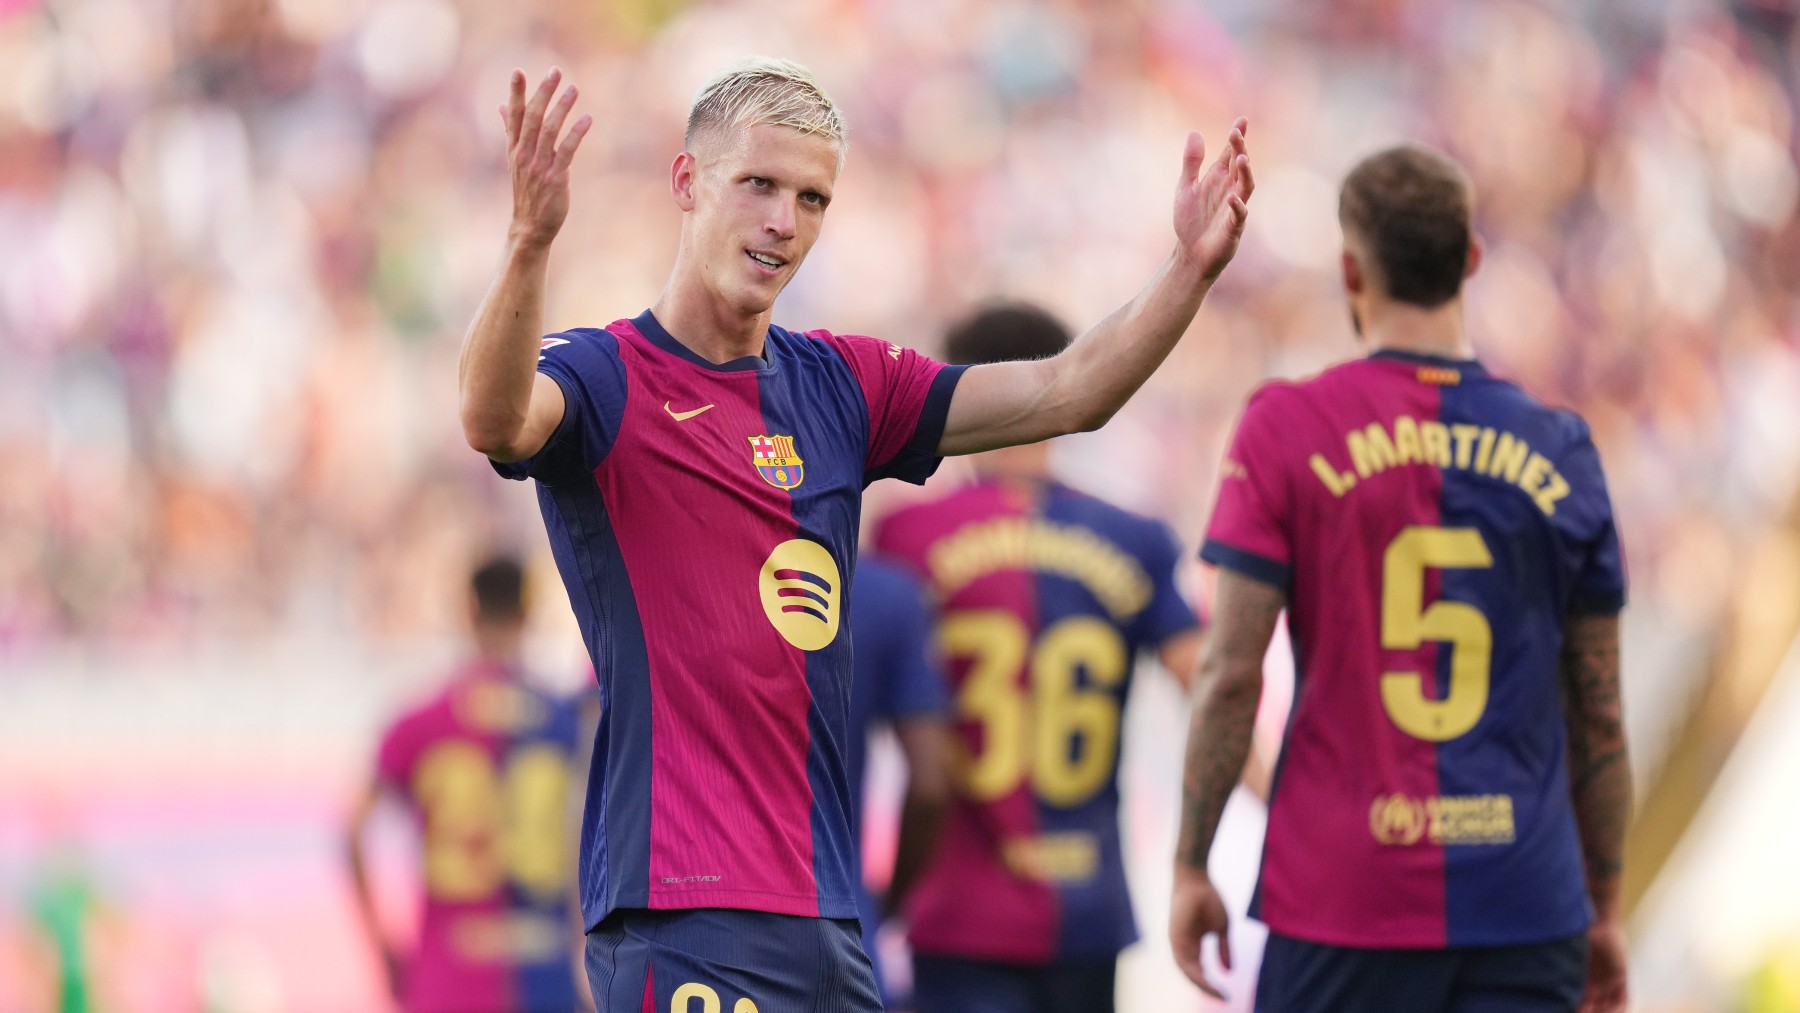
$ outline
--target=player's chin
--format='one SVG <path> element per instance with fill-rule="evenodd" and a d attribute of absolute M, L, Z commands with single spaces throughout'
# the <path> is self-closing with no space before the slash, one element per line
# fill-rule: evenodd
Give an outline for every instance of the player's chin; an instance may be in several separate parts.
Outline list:
<path fill-rule="evenodd" d="M 791 275 L 785 273 L 777 277 L 757 277 L 745 280 L 730 296 L 735 309 L 746 315 L 760 314 L 770 310 L 785 287 Z"/>

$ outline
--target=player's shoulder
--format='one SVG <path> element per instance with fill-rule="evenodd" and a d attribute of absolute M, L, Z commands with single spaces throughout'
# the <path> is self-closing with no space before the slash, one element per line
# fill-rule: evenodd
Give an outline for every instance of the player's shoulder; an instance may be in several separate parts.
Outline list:
<path fill-rule="evenodd" d="M 1094 493 L 1057 482 L 1050 486 L 1047 495 L 1047 504 L 1051 519 L 1077 522 L 1103 538 L 1113 541 L 1139 554 L 1162 549 L 1175 541 L 1175 534 L 1166 522 L 1149 514 L 1122 506 Z"/>
<path fill-rule="evenodd" d="M 1278 419 L 1300 413 L 1316 411 L 1321 405 L 1341 399 L 1345 390 L 1362 386 L 1371 370 L 1369 358 L 1358 358 L 1338 363 L 1312 373 L 1294 378 L 1276 377 L 1266 379 L 1254 386 L 1245 401 L 1244 415 L 1246 419 Z"/>
<path fill-rule="evenodd" d="M 1491 372 L 1485 372 L 1468 383 L 1468 396 L 1485 403 L 1476 406 L 1481 416 L 1492 416 L 1497 423 L 1510 424 L 1515 428 L 1527 428 L 1547 446 L 1559 451 L 1575 448 L 1591 441 L 1591 431 L 1586 419 L 1569 407 L 1550 403 L 1513 378 Z"/>
<path fill-rule="evenodd" d="M 405 701 L 388 723 L 383 734 L 383 740 L 422 743 L 455 733 L 457 729 L 455 698 L 457 687 L 456 680 L 449 680 Z"/>
<path fill-rule="evenodd" d="M 631 320 L 619 320 L 606 327 L 577 327 L 544 335 L 540 341 L 539 366 L 578 371 L 603 366 L 616 367 L 626 343 L 621 340 L 622 331 L 632 325 Z"/>
<path fill-rule="evenodd" d="M 854 333 L 839 333 L 823 328 L 796 331 L 772 325 L 770 329 L 771 340 L 809 358 L 834 358 L 844 360 L 855 368 L 865 365 L 880 365 L 883 361 L 900 362 L 913 352 L 901 344 L 873 336 Z"/>
<path fill-rule="evenodd" d="M 909 554 L 899 548 L 908 542 L 928 541 L 947 534 L 973 518 L 987 514 L 992 507 L 993 490 L 981 482 L 967 482 L 891 510 L 876 526 L 876 544 L 892 557 L 908 560 Z"/>

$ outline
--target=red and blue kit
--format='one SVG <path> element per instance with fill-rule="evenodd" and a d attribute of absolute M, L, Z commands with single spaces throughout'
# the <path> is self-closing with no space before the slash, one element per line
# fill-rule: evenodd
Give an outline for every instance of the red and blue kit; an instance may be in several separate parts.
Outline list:
<path fill-rule="evenodd" d="M 383 738 L 378 757 L 378 782 L 407 799 L 421 828 L 425 905 L 419 946 L 405 967 L 401 998 L 408 1013 L 568 1011 L 576 1000 L 570 929 L 575 892 L 568 820 L 573 792 L 572 761 L 577 752 L 577 713 L 570 703 L 515 682 L 494 665 L 476 664 L 464 670 L 440 696 L 400 719 Z"/>
<path fill-rule="evenodd" d="M 882 476 L 921 482 L 933 471 L 951 396 L 961 372 L 883 340 L 770 327 L 763 355 L 714 365 L 688 350 L 647 312 L 601 329 L 578 329 L 546 338 L 538 368 L 561 385 L 567 406 L 561 426 L 534 459 L 495 467 L 509 478 L 534 478 L 554 554 L 595 666 L 604 700 L 583 822 L 580 867 L 583 909 L 590 930 L 616 909 L 734 908 L 783 915 L 849 919 L 857 914 L 858 882 L 846 744 L 864 730 L 849 726 L 851 647 L 842 616 L 855 563 L 862 487 Z"/>
<path fill-rule="evenodd" d="M 950 670 L 960 755 L 956 766 L 959 795 L 931 866 L 922 874 L 908 906 L 912 943 L 921 953 L 1027 965 L 1111 958 L 1137 938 L 1121 856 L 1117 771 L 1122 713 L 1136 655 L 1198 625 L 1196 614 L 1174 584 L 1181 549 L 1167 527 L 1054 483 L 982 481 L 944 498 L 898 511 L 879 528 L 878 548 L 922 574 L 938 600 L 940 645 Z"/>
<path fill-rule="evenodd" d="M 1294 707 L 1274 784 L 1255 913 L 1277 934 L 1335 946 L 1382 948 L 1503 947 L 1579 935 L 1591 918 L 1566 763 L 1559 666 L 1565 620 L 1572 614 L 1612 614 L 1625 604 L 1625 569 L 1599 459 L 1585 422 L 1568 412 L 1548 408 L 1475 362 L 1382 352 L 1299 383 L 1269 383 L 1250 398 L 1229 452 L 1201 558 L 1286 590 L 1297 675 Z"/>

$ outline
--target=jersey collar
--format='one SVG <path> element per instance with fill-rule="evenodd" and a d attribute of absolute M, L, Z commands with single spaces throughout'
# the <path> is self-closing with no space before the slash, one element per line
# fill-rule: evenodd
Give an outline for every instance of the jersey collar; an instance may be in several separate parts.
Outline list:
<path fill-rule="evenodd" d="M 741 372 L 745 371 L 772 372 L 775 368 L 775 343 L 771 332 L 765 339 L 765 354 L 769 357 L 746 356 L 720 364 L 705 359 L 674 338 L 656 318 L 651 310 L 647 309 L 631 321 L 638 331 L 660 349 L 697 366 L 716 372 Z"/>
<path fill-rule="evenodd" d="M 1369 359 L 1397 361 L 1417 365 L 1434 366 L 1457 370 L 1474 375 L 1486 375 L 1485 367 L 1476 359 L 1460 359 L 1395 349 L 1380 349 L 1369 354 Z"/>

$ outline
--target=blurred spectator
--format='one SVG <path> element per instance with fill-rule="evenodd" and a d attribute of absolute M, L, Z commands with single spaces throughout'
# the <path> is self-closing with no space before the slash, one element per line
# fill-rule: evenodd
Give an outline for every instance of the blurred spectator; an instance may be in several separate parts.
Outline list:
<path fill-rule="evenodd" d="M 1115 424 L 1066 453 L 1070 474 L 1197 533 L 1228 418 L 1261 376 L 1310 370 L 1353 353 L 1337 283 L 1333 180 L 1360 154 L 1404 136 L 1444 146 L 1473 170 L 1490 257 L 1470 296 L 1477 347 L 1547 400 L 1575 405 L 1595 423 L 1634 567 L 1635 600 L 1670 640 L 1705 640 L 1742 554 L 1794 496 L 1800 458 L 1800 215 L 1787 6 L 1740 0 L 1678 23 L 1662 4 L 1394 3 L 803 0 L 771 14 L 737 3 L 420 0 L 0 0 L 0 652 L 71 642 L 174 645 L 351 627 L 374 639 L 445 635 L 455 627 L 456 566 L 493 529 L 530 530 L 530 505 L 464 448 L 453 419 L 458 340 L 501 241 L 508 200 L 496 106 L 509 67 L 567 66 L 598 126 L 578 162 L 575 207 L 551 287 L 550 325 L 599 324 L 650 303 L 669 254 L 664 175 L 688 93 L 721 58 L 757 49 L 810 62 L 849 112 L 854 145 L 821 255 L 798 277 L 780 316 L 928 344 L 944 320 L 995 294 L 1034 299 L 1077 321 L 1115 305 L 1168 244 L 1167 198 L 1185 128 L 1221 131 L 1234 111 L 1250 114 L 1262 185 L 1247 247 L 1186 344 Z"/>

